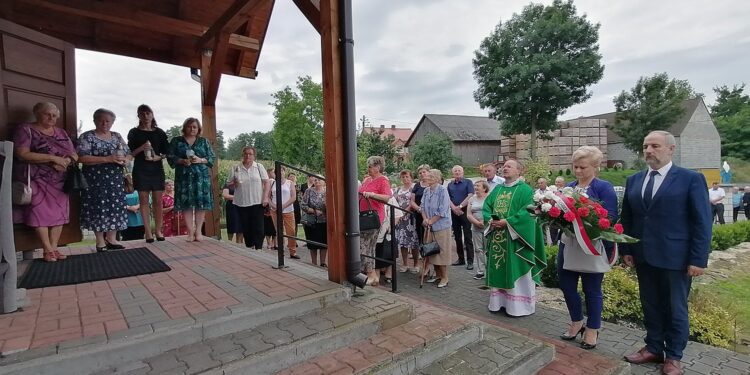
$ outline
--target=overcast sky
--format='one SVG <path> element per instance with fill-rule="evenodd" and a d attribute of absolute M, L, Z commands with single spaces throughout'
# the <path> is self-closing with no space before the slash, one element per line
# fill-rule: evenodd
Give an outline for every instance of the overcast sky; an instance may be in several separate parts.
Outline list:
<path fill-rule="evenodd" d="M 504 0 L 441 1 L 437 0 L 354 0 L 355 81 L 357 118 L 367 116 L 374 125 L 387 124 L 413 128 L 424 113 L 435 113 L 485 116 L 487 112 L 480 109 L 471 95 L 476 88 L 471 60 L 482 39 L 488 35 L 498 23 L 521 11 L 528 1 Z M 570 108 L 561 120 L 613 111 L 612 98 L 621 91 L 630 89 L 639 77 L 666 71 L 671 77 L 688 80 L 696 91 L 704 93 L 709 105 L 714 99 L 712 87 L 750 81 L 750 1 L 714 0 L 610 1 L 580 0 L 575 2 L 579 14 L 585 13 L 592 22 L 600 23 L 600 49 L 605 67 L 604 78 L 590 89 L 594 94 L 586 103 Z M 77 50 L 76 59 L 78 117 L 85 129 L 93 128 L 91 113 L 100 106 L 112 109 L 118 115 L 114 130 L 124 133 L 137 122 L 136 107 L 142 103 L 150 104 L 161 126 L 179 125 L 187 117 L 200 117 L 200 89 L 186 68 L 82 50 Z M 273 124 L 271 94 L 287 85 L 294 86 L 297 76 L 309 75 L 321 82 L 320 38 L 290 0 L 277 0 L 258 66 L 259 76 L 254 80 L 223 75 L 217 102 L 217 125 L 229 138 L 243 132 L 271 130 Z"/>

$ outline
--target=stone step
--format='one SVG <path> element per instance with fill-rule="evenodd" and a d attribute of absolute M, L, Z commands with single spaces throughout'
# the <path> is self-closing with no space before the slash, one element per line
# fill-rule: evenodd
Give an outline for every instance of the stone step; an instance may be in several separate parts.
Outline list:
<path fill-rule="evenodd" d="M 432 306 L 417 304 L 417 315 L 415 319 L 405 324 L 384 331 L 344 348 L 317 357 L 277 373 L 277 375 L 355 374 L 530 374 L 537 372 L 554 358 L 554 348 L 538 341 L 500 328 L 488 326 L 460 315 L 456 315 Z"/>
<path fill-rule="evenodd" d="M 194 319 L 189 317 L 165 322 L 158 325 L 146 325 L 125 330 L 109 337 L 98 337 L 65 342 L 58 345 L 38 350 L 31 350 L 0 358 L 0 375 L 78 375 L 94 373 L 115 366 L 125 366 L 155 355 L 202 341 L 252 329 L 268 323 L 298 316 L 332 305 L 350 301 L 350 291 L 342 287 L 327 290 L 281 302 L 264 305 L 239 304 L 220 311 L 210 311 Z"/>
<path fill-rule="evenodd" d="M 294 366 L 309 359 L 347 346 L 383 331 L 408 322 L 414 318 L 413 306 L 393 296 L 384 294 L 368 293 L 345 302 L 329 306 L 295 317 L 285 317 L 250 329 L 188 345 L 139 361 L 109 368 L 95 373 L 96 375 L 179 374 L 268 374 Z"/>

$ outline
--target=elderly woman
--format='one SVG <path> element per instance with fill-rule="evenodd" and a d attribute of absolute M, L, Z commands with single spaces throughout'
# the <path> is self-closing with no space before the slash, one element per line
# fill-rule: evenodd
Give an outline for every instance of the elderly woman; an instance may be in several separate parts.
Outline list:
<path fill-rule="evenodd" d="M 61 112 L 53 103 L 42 102 L 37 104 L 32 108 L 36 119 L 35 123 L 19 125 L 14 135 L 15 152 L 20 164 L 15 166 L 16 181 L 29 182 L 32 193 L 31 201 L 27 206 L 17 207 L 13 220 L 33 227 L 42 244 L 44 261 L 51 262 L 67 258 L 57 248 L 63 225 L 69 222 L 69 197 L 63 190 L 67 168 L 79 160 L 71 139 L 63 129 L 56 127 Z"/>
<path fill-rule="evenodd" d="M 400 248 L 402 257 L 403 267 L 400 271 L 405 272 L 409 271 L 408 264 L 408 260 L 410 255 L 413 263 L 413 269 L 417 269 L 419 242 L 417 235 L 415 215 L 405 213 L 396 224 L 396 239 Z M 394 196 L 399 206 L 409 212 L 414 211 L 411 204 L 414 186 L 412 179 L 412 172 L 408 170 L 401 170 L 400 175 L 402 186 L 395 189 Z"/>
<path fill-rule="evenodd" d="M 213 200 L 209 170 L 212 166 L 215 158 L 212 147 L 206 139 L 200 136 L 202 130 L 200 122 L 197 118 L 187 118 L 182 124 L 182 135 L 172 139 L 170 143 L 168 162 L 175 168 L 175 211 L 182 212 L 188 232 L 188 241 L 202 241 L 202 232 L 206 211 L 211 210 L 213 205 Z"/>
<path fill-rule="evenodd" d="M 83 167 L 82 172 L 90 186 L 81 193 L 81 228 L 94 231 L 96 240 L 96 252 L 125 248 L 116 241 L 116 232 L 127 229 L 127 213 L 125 207 L 125 194 L 123 182 L 123 168 L 130 157 L 127 145 L 119 133 L 110 131 L 116 118 L 115 114 L 109 110 L 100 108 L 94 112 L 93 117 L 96 129 L 84 132 L 80 135 L 77 150 Z"/>
<path fill-rule="evenodd" d="M 451 217 L 450 198 L 447 189 L 441 184 L 442 174 L 439 169 L 431 169 L 425 175 L 424 180 L 428 186 L 425 190 L 422 198 L 421 213 L 425 230 L 425 243 L 436 241 L 440 249 L 438 254 L 430 256 L 425 260 L 425 264 L 433 264 L 436 274 L 436 279 L 427 280 L 434 282 L 439 280 L 437 287 L 442 288 L 446 287 L 448 283 L 448 266 L 451 262 L 454 241 L 452 240 L 451 233 L 452 221 Z"/>
<path fill-rule="evenodd" d="M 502 167 L 504 183 L 495 187 L 485 200 L 483 211 L 484 227 L 491 227 L 485 239 L 487 261 L 486 278 L 491 291 L 488 307 L 489 311 L 496 313 L 504 309 L 507 316 L 529 316 L 535 312 L 535 285 L 540 283 L 539 275 L 546 266 L 546 257 L 544 241 L 540 226 L 527 210 L 528 205 L 533 204 L 533 189 L 521 179 L 523 166 L 518 160 L 507 160 Z"/>
<path fill-rule="evenodd" d="M 256 149 L 250 146 L 245 146 L 242 150 L 242 162 L 231 170 L 226 184 L 234 187 L 233 203 L 237 208 L 242 229 L 244 242 L 246 247 L 261 250 L 263 246 L 264 230 L 264 207 L 269 203 L 267 199 L 269 176 L 264 166 L 256 161 Z"/>
<path fill-rule="evenodd" d="M 428 164 L 423 164 L 418 167 L 417 174 L 418 181 L 414 184 L 410 198 L 410 205 L 415 215 L 415 226 L 418 240 L 420 245 L 422 243 L 424 235 L 424 227 L 422 222 L 421 207 L 421 202 L 424 191 L 429 185 L 425 181 L 427 173 L 431 168 Z M 419 267 L 411 268 L 411 273 L 419 273 Z"/>
<path fill-rule="evenodd" d="M 360 185 L 358 190 L 360 198 L 359 203 L 360 212 L 374 210 L 377 212 L 380 225 L 383 223 L 385 216 L 384 202 L 388 201 L 392 194 L 389 181 L 387 177 L 383 175 L 385 167 L 385 159 L 381 156 L 370 156 L 367 160 L 367 175 Z M 360 249 L 362 254 L 368 257 L 363 257 L 362 268 L 363 272 L 368 275 L 367 281 L 368 285 L 379 285 L 379 274 L 376 270 L 374 256 L 379 232 L 379 228 L 360 231 Z"/>
<path fill-rule="evenodd" d="M 574 240 L 565 235 L 561 241 L 557 259 L 557 269 L 560 287 L 563 292 L 571 320 L 568 331 L 560 337 L 564 340 L 574 340 L 580 333 L 583 337 L 581 347 L 585 349 L 592 349 L 597 346 L 598 336 L 598 331 L 601 325 L 601 317 L 603 302 L 602 284 L 604 273 L 598 272 L 578 272 L 564 269 L 565 261 L 564 255 L 566 244 L 570 245 Z M 606 181 L 596 178 L 603 156 L 602 152 L 597 148 L 592 146 L 582 146 L 575 151 L 572 156 L 572 162 L 576 180 L 567 185 L 585 192 L 590 198 L 600 202 L 607 211 L 611 222 L 616 222 L 618 218 L 618 206 L 617 197 L 612 184 Z M 578 287 L 579 279 L 581 280 L 586 302 L 586 310 L 588 317 L 584 328 L 583 315 Z M 587 254 L 586 258 L 601 258 L 596 260 L 606 266 L 608 262 L 606 253 L 596 257 Z M 607 253 L 611 254 L 615 245 L 604 241 L 604 247 Z"/>
<path fill-rule="evenodd" d="M 163 223 L 162 200 L 165 187 L 165 174 L 162 160 L 168 152 L 169 145 L 166 133 L 158 127 L 153 111 L 149 106 L 142 104 L 137 109 L 139 125 L 128 132 L 128 145 L 135 160 L 132 173 L 134 187 L 139 193 L 139 204 L 145 231 L 146 242 L 153 243 L 154 237 L 150 223 L 151 207 L 149 203 L 153 204 L 154 216 L 156 227 L 156 240 L 165 241 L 162 231 Z"/>
<path fill-rule="evenodd" d="M 311 176 L 308 179 L 308 186 L 303 195 L 301 203 L 301 209 L 306 216 L 306 239 L 324 244 L 327 244 L 327 226 L 326 203 L 326 195 L 325 180 Z M 308 244 L 311 256 L 311 260 L 314 265 L 318 265 L 318 252 L 320 252 L 320 267 L 327 267 L 326 263 L 327 247 L 313 244 Z"/>

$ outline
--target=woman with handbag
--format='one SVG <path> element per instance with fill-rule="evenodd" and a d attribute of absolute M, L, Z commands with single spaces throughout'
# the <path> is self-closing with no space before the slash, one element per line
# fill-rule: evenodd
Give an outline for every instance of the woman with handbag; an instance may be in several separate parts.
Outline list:
<path fill-rule="evenodd" d="M 612 254 L 615 248 L 613 243 L 602 241 L 605 252 L 598 256 L 584 254 L 582 250 L 577 246 L 577 241 L 564 233 L 560 242 L 557 260 L 557 269 L 560 287 L 563 292 L 571 320 L 568 331 L 561 335 L 562 340 L 574 340 L 580 333 L 582 337 L 581 348 L 586 349 L 592 349 L 596 347 L 598 339 L 598 331 L 601 325 L 601 316 L 603 305 L 602 285 L 604 274 L 610 267 L 607 253 Z M 617 197 L 612 184 L 606 181 L 595 178 L 604 155 L 598 148 L 591 146 L 582 146 L 575 151 L 572 156 L 572 162 L 576 180 L 568 184 L 569 187 L 585 191 L 589 198 L 600 202 L 607 211 L 611 222 L 616 222 L 618 218 L 618 206 Z M 586 302 L 586 310 L 588 317 L 584 328 L 583 315 L 580 296 L 578 292 L 579 277 L 581 280 Z"/>
<path fill-rule="evenodd" d="M 360 231 L 360 253 L 365 256 L 362 261 L 362 270 L 367 276 L 367 285 L 379 285 L 379 274 L 375 268 L 375 251 L 379 230 L 385 217 L 384 202 L 388 201 L 392 194 L 388 178 L 383 175 L 385 168 L 385 159 L 381 156 L 370 156 L 367 160 L 367 175 L 359 187 Z"/>
<path fill-rule="evenodd" d="M 96 240 L 95 248 L 97 252 L 109 250 L 125 249 L 116 239 L 116 232 L 127 229 L 127 211 L 125 207 L 125 194 L 123 174 L 123 168 L 130 157 L 126 142 L 119 133 L 110 131 L 116 118 L 115 114 L 109 110 L 101 108 L 95 111 L 93 115 L 95 129 L 84 132 L 80 135 L 77 149 L 79 156 L 79 160 L 83 165 L 82 172 L 88 184 L 88 188 L 81 191 L 81 211 L 80 220 L 81 228 L 94 231 Z"/>
<path fill-rule="evenodd" d="M 424 246 L 436 241 L 439 249 L 437 254 L 429 255 L 425 254 L 425 269 L 422 274 L 426 273 L 427 264 L 433 264 L 437 276 L 428 280 L 428 282 L 438 282 L 437 288 L 445 288 L 449 282 L 447 266 L 451 264 L 454 244 L 451 228 L 452 224 L 449 193 L 446 188 L 441 184 L 442 174 L 440 170 L 432 169 L 425 175 L 425 181 L 428 185 L 422 197 L 421 213 L 423 218 L 423 226 L 425 227 Z"/>
<path fill-rule="evenodd" d="M 302 223 L 305 228 L 307 239 L 323 244 L 327 244 L 327 226 L 325 181 L 312 176 L 308 180 L 308 187 L 304 193 L 300 204 L 302 213 Z M 313 244 L 306 245 L 310 251 L 311 260 L 314 265 L 318 265 L 318 252 L 320 252 L 320 267 L 327 267 L 326 261 L 327 257 L 327 247 Z"/>
<path fill-rule="evenodd" d="M 21 223 L 34 228 L 41 242 L 45 261 L 52 262 L 67 258 L 57 248 L 63 225 L 69 223 L 69 197 L 63 190 L 68 168 L 79 160 L 73 144 L 65 130 L 56 126 L 61 113 L 53 103 L 41 102 L 32 107 L 36 119 L 35 123 L 18 125 L 14 135 L 15 153 L 20 164 L 15 167 L 16 176 L 14 185 L 21 184 L 18 189 L 14 186 L 14 203 L 19 205 L 14 208 L 14 222 Z"/>

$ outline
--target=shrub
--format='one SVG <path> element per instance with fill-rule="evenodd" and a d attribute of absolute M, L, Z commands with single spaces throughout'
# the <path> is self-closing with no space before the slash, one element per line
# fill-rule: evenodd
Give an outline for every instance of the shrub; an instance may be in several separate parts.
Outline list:
<path fill-rule="evenodd" d="M 538 157 L 534 160 L 528 160 L 524 161 L 525 167 L 524 176 L 525 180 L 530 186 L 535 187 L 539 178 L 543 178 L 548 179 L 550 174 L 550 170 L 549 163 L 547 159 L 543 157 Z"/>
<path fill-rule="evenodd" d="M 711 249 L 720 251 L 725 250 L 731 247 L 750 240 L 750 221 L 737 222 L 737 223 L 722 225 L 715 225 L 712 230 Z"/>
<path fill-rule="evenodd" d="M 710 294 L 693 289 L 689 301 L 690 339 L 705 344 L 726 348 L 730 348 L 730 343 L 734 336 L 733 319 L 729 312 Z"/>
<path fill-rule="evenodd" d="M 605 275 L 602 287 L 604 296 L 602 318 L 608 321 L 616 321 L 620 320 L 641 323 L 643 318 L 643 313 L 640 301 L 638 283 L 632 268 L 626 268 L 619 266 L 615 266 Z"/>
<path fill-rule="evenodd" d="M 566 169 L 565 173 L 568 177 L 569 176 L 571 175 L 571 171 L 570 169 Z"/>
<path fill-rule="evenodd" d="M 559 282 L 556 267 L 556 261 L 558 250 L 558 246 L 546 246 L 547 266 L 542 272 L 540 276 L 542 282 L 545 287 L 555 288 L 559 287 Z"/>

